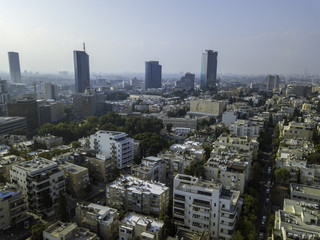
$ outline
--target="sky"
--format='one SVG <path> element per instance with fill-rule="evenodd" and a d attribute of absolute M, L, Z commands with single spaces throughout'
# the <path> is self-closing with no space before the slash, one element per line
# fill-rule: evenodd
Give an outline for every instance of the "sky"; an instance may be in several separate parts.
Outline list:
<path fill-rule="evenodd" d="M 316 0 L 227 0 L 83 0 L 2 0 L 0 15 L 0 71 L 9 72 L 7 51 L 19 51 L 21 70 L 36 71 L 43 73 L 55 73 L 65 70 L 73 74 L 73 50 L 82 50 L 83 43 L 86 42 L 86 51 L 90 57 L 90 72 L 105 73 L 144 72 L 144 61 L 155 60 L 160 62 L 164 73 L 199 73 L 201 68 L 201 53 L 207 49 L 218 51 L 218 73 L 223 74 L 305 74 L 320 74 L 320 1 Z"/>

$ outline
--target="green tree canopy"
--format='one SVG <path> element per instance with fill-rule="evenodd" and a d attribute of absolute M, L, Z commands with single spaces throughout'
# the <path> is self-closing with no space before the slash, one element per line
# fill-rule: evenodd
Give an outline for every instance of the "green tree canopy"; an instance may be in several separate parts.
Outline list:
<path fill-rule="evenodd" d="M 277 168 L 274 172 L 275 179 L 277 183 L 283 184 L 284 183 L 288 180 L 289 180 L 290 176 L 290 172 L 283 168 L 279 168 L 278 170 Z"/>

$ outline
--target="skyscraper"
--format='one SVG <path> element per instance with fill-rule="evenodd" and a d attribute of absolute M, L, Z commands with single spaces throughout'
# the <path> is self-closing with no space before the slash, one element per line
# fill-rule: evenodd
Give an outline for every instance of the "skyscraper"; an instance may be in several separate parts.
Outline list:
<path fill-rule="evenodd" d="M 17 83 L 21 82 L 21 72 L 20 68 L 19 53 L 15 52 L 8 52 L 9 63 L 10 73 L 11 80 L 13 83 Z"/>
<path fill-rule="evenodd" d="M 89 61 L 89 55 L 84 51 L 74 51 L 74 60 L 75 80 L 75 92 L 78 93 L 82 93 L 84 92 L 86 88 L 90 88 L 90 80 Z"/>
<path fill-rule="evenodd" d="M 269 92 L 278 91 L 279 89 L 279 75 L 268 75 L 266 79 L 266 88 L 267 92 Z"/>
<path fill-rule="evenodd" d="M 212 89 L 216 89 L 217 81 L 217 62 L 218 52 L 210 50 L 204 50 L 206 51 L 202 53 L 202 57 L 201 72 L 200 86 L 202 90 Z"/>
<path fill-rule="evenodd" d="M 161 88 L 161 84 L 162 68 L 158 61 L 148 61 L 146 62 L 145 63 L 145 88 L 146 90 L 150 88 Z"/>

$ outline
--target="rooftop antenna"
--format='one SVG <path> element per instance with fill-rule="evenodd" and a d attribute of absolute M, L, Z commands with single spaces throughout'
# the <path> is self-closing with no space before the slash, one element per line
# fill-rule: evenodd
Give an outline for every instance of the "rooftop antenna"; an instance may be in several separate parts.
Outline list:
<path fill-rule="evenodd" d="M 85 43 L 83 43 L 83 50 L 85 53 Z"/>

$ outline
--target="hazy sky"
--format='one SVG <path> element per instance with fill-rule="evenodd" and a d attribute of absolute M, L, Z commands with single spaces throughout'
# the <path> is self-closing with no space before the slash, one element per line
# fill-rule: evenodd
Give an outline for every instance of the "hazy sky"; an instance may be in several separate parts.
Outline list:
<path fill-rule="evenodd" d="M 65 70 L 73 72 L 73 50 L 81 50 L 83 41 L 90 56 L 90 68 L 92 72 L 114 73 L 119 72 L 144 72 L 144 61 L 149 60 L 159 60 L 164 72 L 200 72 L 201 52 L 206 49 L 218 50 L 218 73 L 256 74 L 279 73 L 299 73 L 320 74 L 320 0 L 314 0 L 240 0 L 113 0 L 9 0 L 1 0 L 0 16 L 0 71 L 9 71 L 7 51 L 17 51 L 20 55 L 21 70 L 39 71 L 41 73 Z"/>

